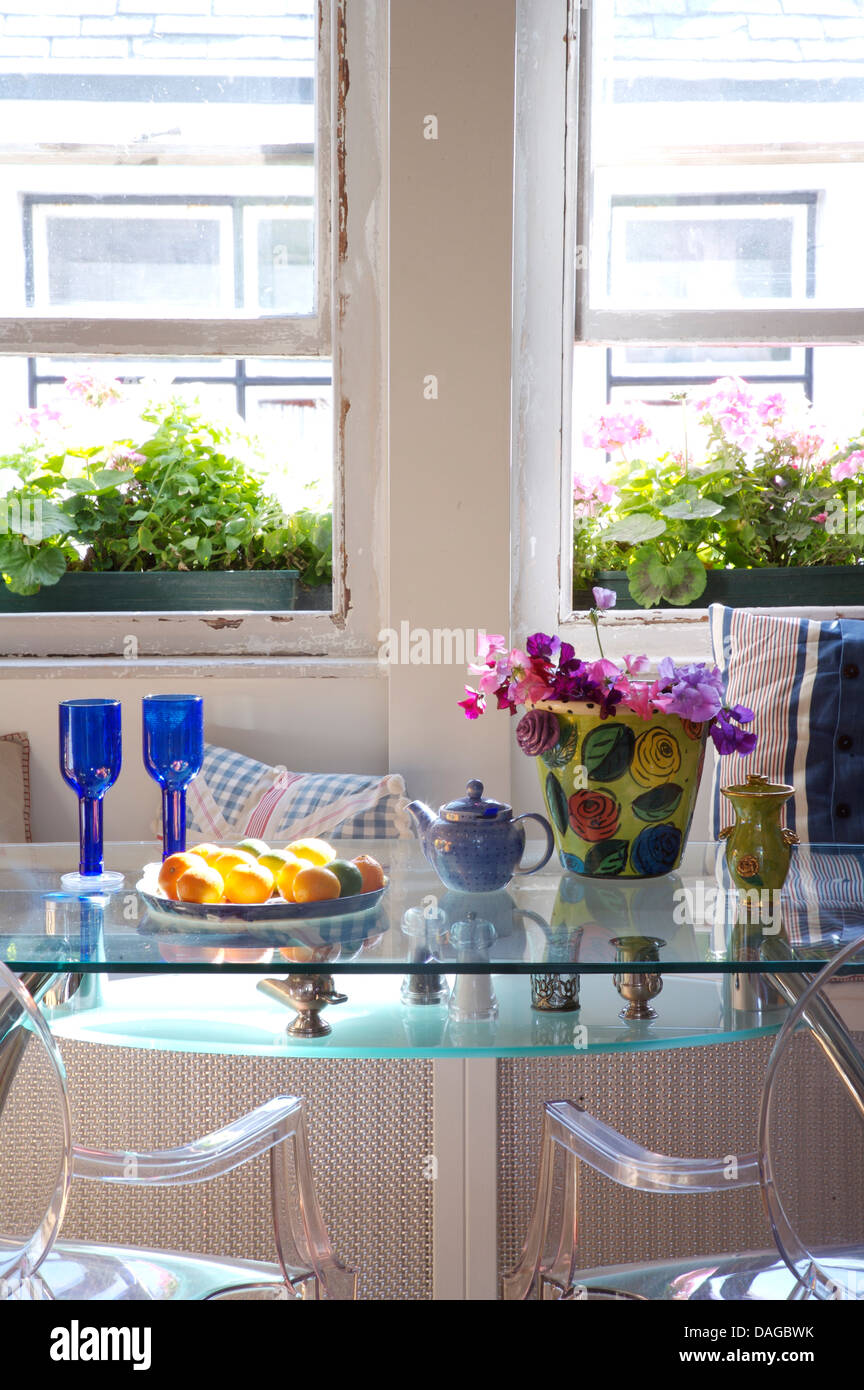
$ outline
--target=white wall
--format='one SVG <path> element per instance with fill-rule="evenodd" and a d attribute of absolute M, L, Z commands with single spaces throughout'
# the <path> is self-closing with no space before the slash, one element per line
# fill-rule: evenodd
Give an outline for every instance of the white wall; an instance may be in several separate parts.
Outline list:
<path fill-rule="evenodd" d="M 180 693 L 191 689 L 204 695 L 207 739 L 234 748 L 243 753 L 299 771 L 387 771 L 385 685 L 381 679 L 326 679 L 214 678 L 187 680 L 119 677 L 108 674 L 104 677 L 0 679 L 0 732 L 27 731 L 31 740 L 32 838 L 43 841 L 74 839 L 77 835 L 76 798 L 60 777 L 58 766 L 58 700 L 104 694 L 123 703 L 124 769 L 105 803 L 106 838 L 119 840 L 152 838 L 151 823 L 160 806 L 160 792 L 144 770 L 141 757 L 141 696 L 148 693 Z"/>

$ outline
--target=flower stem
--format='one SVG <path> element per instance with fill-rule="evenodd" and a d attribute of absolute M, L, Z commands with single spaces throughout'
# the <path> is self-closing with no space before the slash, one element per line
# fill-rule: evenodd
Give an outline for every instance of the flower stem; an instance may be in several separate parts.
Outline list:
<path fill-rule="evenodd" d="M 589 611 L 589 616 L 594 628 L 601 659 L 605 659 L 605 654 L 603 650 L 600 636 L 599 621 L 599 612 L 596 608 Z"/>

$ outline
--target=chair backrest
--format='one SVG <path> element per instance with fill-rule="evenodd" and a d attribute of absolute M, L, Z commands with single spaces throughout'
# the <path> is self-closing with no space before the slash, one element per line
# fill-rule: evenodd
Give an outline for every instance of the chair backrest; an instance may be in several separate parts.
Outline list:
<path fill-rule="evenodd" d="M 775 1242 L 783 1260 L 799 1281 L 800 1292 L 819 1299 L 864 1298 L 864 1259 L 855 1249 L 864 1250 L 864 1063 L 859 1039 L 847 1032 L 824 991 L 849 962 L 864 959 L 864 936 L 843 947 L 802 992 L 789 1011 L 774 1044 L 764 1080 L 758 1132 L 758 1161 L 761 1192 Z M 817 1049 L 825 1060 L 825 1082 L 813 1095 L 812 1075 L 806 1096 L 797 1084 L 805 1049 Z"/>
<path fill-rule="evenodd" d="M 72 1171 L 72 1129 L 64 1064 L 51 1033 L 29 990 L 38 993 L 50 985 L 51 975 L 24 976 L 21 980 L 0 961 L 0 1298 L 20 1297 L 53 1244 L 59 1230 L 67 1203 Z"/>

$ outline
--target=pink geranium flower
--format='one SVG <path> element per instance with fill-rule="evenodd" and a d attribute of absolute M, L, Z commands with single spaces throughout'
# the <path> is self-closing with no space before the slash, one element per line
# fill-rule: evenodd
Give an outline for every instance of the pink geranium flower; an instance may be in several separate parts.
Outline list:
<path fill-rule="evenodd" d="M 831 468 L 831 479 L 836 482 L 857 477 L 864 464 L 864 451 L 857 450 Z"/>
<path fill-rule="evenodd" d="M 601 413 L 583 433 L 583 443 L 585 447 L 600 449 L 609 452 L 650 436 L 652 432 L 646 421 L 634 413 L 621 412 L 617 413 Z"/>

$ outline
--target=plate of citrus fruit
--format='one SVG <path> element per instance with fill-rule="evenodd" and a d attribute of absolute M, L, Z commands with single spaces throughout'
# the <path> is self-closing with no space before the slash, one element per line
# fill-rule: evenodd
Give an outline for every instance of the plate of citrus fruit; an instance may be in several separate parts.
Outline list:
<path fill-rule="evenodd" d="M 369 911 L 379 902 L 387 882 L 382 866 L 372 856 L 360 855 L 352 859 L 341 858 L 334 847 L 322 839 L 300 839 L 283 848 L 271 848 L 261 840 L 249 838 L 234 845 L 202 843 L 168 857 L 161 863 L 146 864 L 137 888 L 152 914 L 177 926 L 231 928 L 253 923 L 278 924 Z"/>

